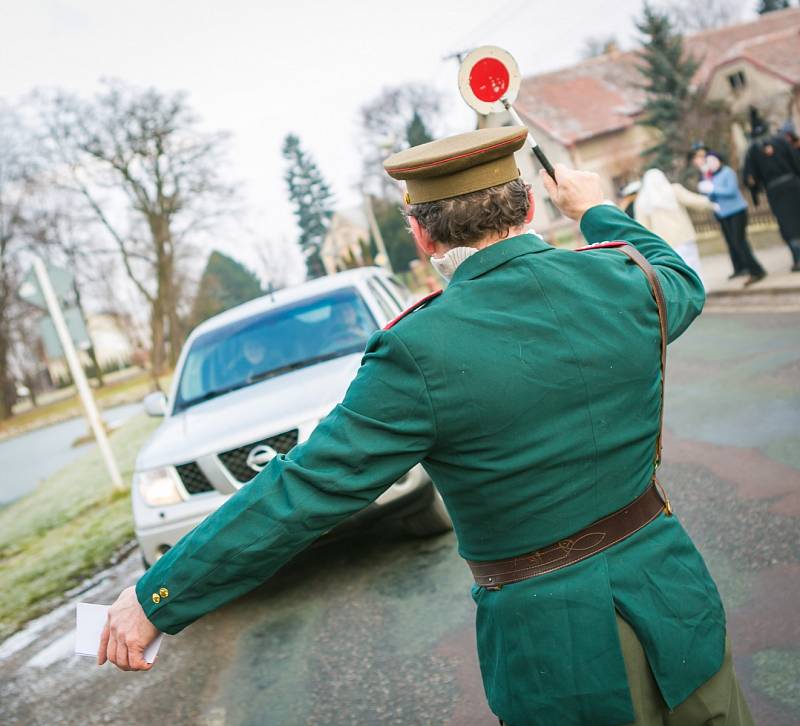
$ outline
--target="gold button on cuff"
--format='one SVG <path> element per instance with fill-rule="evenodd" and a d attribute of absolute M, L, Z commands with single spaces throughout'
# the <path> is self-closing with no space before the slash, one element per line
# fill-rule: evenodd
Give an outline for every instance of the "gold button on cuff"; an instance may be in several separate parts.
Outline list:
<path fill-rule="evenodd" d="M 152 601 L 156 604 L 160 603 L 161 598 L 159 594 L 157 593 L 153 593 L 152 596 Z"/>
<path fill-rule="evenodd" d="M 159 589 L 159 594 L 162 598 L 166 598 L 169 596 L 169 592 L 167 588 L 163 587 Z"/>

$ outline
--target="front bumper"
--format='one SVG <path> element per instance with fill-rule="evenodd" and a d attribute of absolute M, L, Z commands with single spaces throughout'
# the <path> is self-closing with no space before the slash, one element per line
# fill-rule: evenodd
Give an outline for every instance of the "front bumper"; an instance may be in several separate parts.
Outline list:
<path fill-rule="evenodd" d="M 134 486 L 132 496 L 135 531 L 144 561 L 151 564 L 227 500 L 229 496 L 215 491 L 191 496 L 188 500 L 166 507 L 151 507 L 144 504 Z M 418 502 L 425 503 L 432 486 L 430 479 L 421 466 L 417 465 L 405 476 L 380 495 L 377 500 L 324 535 L 322 539 L 334 538 L 371 525 L 377 520 L 386 517 L 403 515 L 413 510 Z"/>

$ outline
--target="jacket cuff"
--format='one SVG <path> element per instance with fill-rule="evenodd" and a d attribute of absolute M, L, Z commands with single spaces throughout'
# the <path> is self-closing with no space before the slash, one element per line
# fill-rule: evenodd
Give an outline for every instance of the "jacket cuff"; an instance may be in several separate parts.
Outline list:
<path fill-rule="evenodd" d="M 580 231 L 589 244 L 605 241 L 613 241 L 608 238 L 608 229 L 614 227 L 615 223 L 620 221 L 620 214 L 623 221 L 631 222 L 628 215 L 611 202 L 606 201 L 589 208 L 580 219 Z"/>
<path fill-rule="evenodd" d="M 179 632 L 182 628 L 171 621 L 167 607 L 171 593 L 166 585 L 158 580 L 158 569 L 153 567 L 140 578 L 135 587 L 136 596 L 148 620 L 161 632 L 172 634 Z"/>

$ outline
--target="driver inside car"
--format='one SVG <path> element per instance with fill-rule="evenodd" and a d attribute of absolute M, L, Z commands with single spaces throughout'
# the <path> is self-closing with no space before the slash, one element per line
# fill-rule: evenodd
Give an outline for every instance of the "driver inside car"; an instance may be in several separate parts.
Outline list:
<path fill-rule="evenodd" d="M 324 352 L 331 352 L 358 344 L 365 344 L 372 330 L 365 326 L 354 306 L 347 303 L 334 305 L 326 331 L 326 341 L 324 347 Z"/>

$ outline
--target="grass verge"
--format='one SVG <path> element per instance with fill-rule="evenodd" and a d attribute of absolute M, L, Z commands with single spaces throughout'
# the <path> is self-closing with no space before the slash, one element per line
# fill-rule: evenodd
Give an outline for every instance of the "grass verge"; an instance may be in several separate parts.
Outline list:
<path fill-rule="evenodd" d="M 47 611 L 64 597 L 64 593 L 109 563 L 115 553 L 134 536 L 129 492 L 114 493 L 99 452 L 96 448 L 85 456 L 48 478 L 31 494 L 0 510 L 0 640 L 11 634 L 27 621 Z M 130 484 L 136 453 L 146 438 L 158 424 L 157 420 L 139 414 L 109 437 L 125 482 Z"/>
<path fill-rule="evenodd" d="M 25 410 L 5 420 L 0 420 L 0 440 L 78 416 L 83 415 L 83 408 L 77 393 L 68 397 Z M 103 409 L 127 403 L 137 402 L 154 389 L 151 374 L 147 371 L 140 371 L 123 378 L 109 382 L 101 388 L 93 388 L 93 394 L 98 407 Z M 172 373 L 168 373 L 158 379 L 163 390 L 168 390 Z"/>

